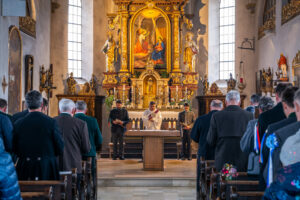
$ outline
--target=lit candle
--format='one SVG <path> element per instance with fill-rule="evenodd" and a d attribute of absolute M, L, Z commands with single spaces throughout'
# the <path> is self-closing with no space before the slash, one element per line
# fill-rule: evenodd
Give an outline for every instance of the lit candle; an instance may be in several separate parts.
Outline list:
<path fill-rule="evenodd" d="M 176 129 L 176 120 L 174 120 L 173 123 L 173 128 Z"/>
<path fill-rule="evenodd" d="M 140 129 L 140 120 L 138 118 L 137 123 L 137 129 Z"/>
<path fill-rule="evenodd" d="M 171 128 L 172 124 L 171 126 L 171 121 L 169 121 L 168 124 L 168 129 L 172 129 Z"/>
<path fill-rule="evenodd" d="M 132 125 L 132 129 L 135 129 L 135 120 L 133 118 Z"/>

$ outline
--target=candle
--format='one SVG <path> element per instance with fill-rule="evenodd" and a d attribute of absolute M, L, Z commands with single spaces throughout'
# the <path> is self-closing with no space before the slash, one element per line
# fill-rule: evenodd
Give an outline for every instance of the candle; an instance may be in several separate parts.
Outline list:
<path fill-rule="evenodd" d="M 243 83 L 243 78 L 240 78 L 240 83 Z"/>
<path fill-rule="evenodd" d="M 116 93 L 116 88 L 114 86 L 114 96 Z"/>
<path fill-rule="evenodd" d="M 176 120 L 174 120 L 173 123 L 173 128 L 176 129 Z"/>
<path fill-rule="evenodd" d="M 140 129 L 140 120 L 138 118 L 137 123 L 137 129 Z"/>
<path fill-rule="evenodd" d="M 178 86 L 176 86 L 176 94 L 178 91 Z"/>
<path fill-rule="evenodd" d="M 135 129 L 135 120 L 133 118 L 132 125 L 132 129 Z"/>
<path fill-rule="evenodd" d="M 125 83 L 123 86 L 123 91 L 125 91 Z"/>
<path fill-rule="evenodd" d="M 168 129 L 171 129 L 171 121 L 169 121 L 168 124 Z"/>
<path fill-rule="evenodd" d="M 133 93 L 134 88 L 135 87 L 131 86 L 131 92 Z"/>

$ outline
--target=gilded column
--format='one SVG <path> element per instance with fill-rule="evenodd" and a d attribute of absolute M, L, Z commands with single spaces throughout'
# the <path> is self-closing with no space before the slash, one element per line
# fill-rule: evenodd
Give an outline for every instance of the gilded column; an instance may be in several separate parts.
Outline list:
<path fill-rule="evenodd" d="M 122 31 L 121 36 L 121 70 L 119 71 L 124 72 L 128 72 L 128 51 L 127 47 L 128 41 L 127 35 L 128 29 L 127 31 L 128 24 L 127 26 L 128 20 L 128 14 L 126 13 L 122 13 L 121 16 L 121 22 L 122 24 L 121 33 Z"/>
<path fill-rule="evenodd" d="M 174 54 L 173 55 L 173 72 L 181 72 L 180 67 L 180 45 L 179 28 L 179 20 L 180 14 L 179 10 L 177 14 L 177 12 L 173 14 L 173 48 L 174 48 L 173 51 Z"/>

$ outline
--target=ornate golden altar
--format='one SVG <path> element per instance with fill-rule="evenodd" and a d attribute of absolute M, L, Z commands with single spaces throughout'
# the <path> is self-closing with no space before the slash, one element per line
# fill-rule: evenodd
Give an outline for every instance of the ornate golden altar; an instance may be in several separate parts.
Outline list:
<path fill-rule="evenodd" d="M 103 51 L 106 55 L 106 72 L 104 72 L 103 88 L 107 91 L 107 96 L 114 100 L 121 99 L 129 110 L 143 109 L 147 107 L 150 101 L 155 101 L 159 108 L 165 109 L 173 107 L 178 108 L 179 103 L 191 101 L 198 87 L 198 73 L 195 72 L 195 56 L 198 52 L 198 47 L 194 41 L 194 35 L 191 31 L 193 25 L 191 21 L 185 17 L 184 11 L 184 7 L 188 0 L 113 0 L 119 10 L 115 13 L 108 13 L 108 27 L 109 31 L 107 40 L 103 47 Z"/>

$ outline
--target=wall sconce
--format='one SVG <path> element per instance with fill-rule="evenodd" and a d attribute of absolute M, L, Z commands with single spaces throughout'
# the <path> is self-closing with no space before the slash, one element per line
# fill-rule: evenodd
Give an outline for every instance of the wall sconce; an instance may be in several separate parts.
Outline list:
<path fill-rule="evenodd" d="M 238 47 L 239 49 L 246 50 L 250 50 L 255 51 L 255 37 L 252 38 L 254 39 L 245 38 L 242 43 L 240 47 Z"/>
<path fill-rule="evenodd" d="M 256 3 L 257 0 L 246 0 L 247 2 L 246 6 L 247 10 L 250 10 L 250 13 L 253 14 L 255 13 Z"/>

